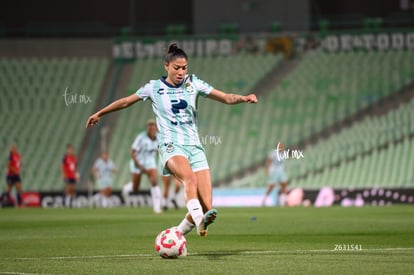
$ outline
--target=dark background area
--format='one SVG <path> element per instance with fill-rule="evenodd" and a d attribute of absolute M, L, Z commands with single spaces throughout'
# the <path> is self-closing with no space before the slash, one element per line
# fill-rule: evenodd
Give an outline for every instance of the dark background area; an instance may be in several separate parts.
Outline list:
<path fill-rule="evenodd" d="M 68 1 L 40 0 L 35 1 L 21 0 L 2 0 L 0 11 L 0 36 L 26 36 L 58 33 L 94 33 L 99 36 L 109 36 L 118 35 L 124 30 L 128 30 L 135 35 L 164 35 L 168 26 L 178 24 L 185 26 L 182 32 L 196 34 L 218 32 L 222 23 L 233 23 L 237 25 L 236 31 L 249 32 L 268 31 L 272 23 L 279 22 L 282 30 L 290 31 L 318 29 L 320 20 L 327 19 L 333 22 L 332 26 L 337 28 L 360 27 L 364 18 L 369 17 L 379 17 L 383 18 L 385 26 L 413 26 L 413 22 L 408 19 L 413 18 L 414 0 L 344 0 L 339 1 L 325 0 L 296 0 L 286 1 L 264 0 L 231 0 L 227 1 L 217 0 L 208 1 L 198 0 L 164 1 L 156 0 L 150 1 L 128 0 L 121 1 L 77 0 Z"/>

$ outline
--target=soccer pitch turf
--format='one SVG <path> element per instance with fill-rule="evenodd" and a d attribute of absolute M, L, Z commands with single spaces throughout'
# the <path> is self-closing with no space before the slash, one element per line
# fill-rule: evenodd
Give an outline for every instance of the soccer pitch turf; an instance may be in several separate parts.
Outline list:
<path fill-rule="evenodd" d="M 334 207 L 324 208 L 220 208 L 217 221 L 211 225 L 207 237 L 198 237 L 195 230 L 186 236 L 189 256 L 173 260 L 161 259 L 154 250 L 154 239 L 159 232 L 180 222 L 186 210 L 170 210 L 160 215 L 153 214 L 150 208 L 78 209 L 0 209 L 0 274 L 410 274 L 414 273 L 414 206 L 401 206 L 349 208 Z"/>

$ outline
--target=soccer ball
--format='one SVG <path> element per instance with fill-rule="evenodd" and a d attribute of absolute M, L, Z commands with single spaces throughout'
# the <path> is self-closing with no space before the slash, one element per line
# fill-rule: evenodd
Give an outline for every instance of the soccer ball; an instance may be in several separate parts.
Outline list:
<path fill-rule="evenodd" d="M 170 259 L 174 259 L 178 257 L 182 257 L 187 255 L 186 239 L 185 239 L 184 235 L 179 232 L 176 227 L 174 227 L 161 231 L 157 236 L 155 240 L 155 249 L 162 258 Z"/>

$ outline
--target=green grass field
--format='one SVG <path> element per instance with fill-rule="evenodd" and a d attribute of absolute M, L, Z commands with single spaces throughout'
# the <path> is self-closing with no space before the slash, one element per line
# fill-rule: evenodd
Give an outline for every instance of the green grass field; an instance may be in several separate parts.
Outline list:
<path fill-rule="evenodd" d="M 173 260 L 166 260 L 159 257 L 154 251 L 154 239 L 158 232 L 180 222 L 186 210 L 171 210 L 161 215 L 154 215 L 149 208 L 83 209 L 0 209 L 0 274 L 410 274 L 414 273 L 414 206 L 393 206 L 385 207 L 343 208 L 337 207 L 319 209 L 313 208 L 220 208 L 218 220 L 210 228 L 208 237 L 202 238 L 193 231 L 187 237 L 189 256 Z M 363 250 L 334 250 L 341 248 L 351 248 L 352 244 Z"/>

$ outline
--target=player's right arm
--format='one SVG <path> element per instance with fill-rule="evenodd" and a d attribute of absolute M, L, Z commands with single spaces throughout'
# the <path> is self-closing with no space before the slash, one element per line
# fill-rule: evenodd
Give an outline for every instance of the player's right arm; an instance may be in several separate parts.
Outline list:
<path fill-rule="evenodd" d="M 90 126 L 92 126 L 98 123 L 101 117 L 109 113 L 117 111 L 121 109 L 126 108 L 135 103 L 141 100 L 141 98 L 135 93 L 131 95 L 117 100 L 105 107 L 89 117 L 86 124 L 86 128 Z"/>
<path fill-rule="evenodd" d="M 96 161 L 95 162 L 91 170 L 92 173 L 95 179 L 99 179 L 100 177 L 99 178 L 98 165 L 98 160 Z"/>
<path fill-rule="evenodd" d="M 65 178 L 65 158 L 64 158 L 61 164 L 62 179 L 63 178 Z"/>
<path fill-rule="evenodd" d="M 136 167 L 141 170 L 142 173 L 144 173 L 145 169 L 140 163 L 138 160 L 138 158 L 136 156 L 136 151 L 133 149 L 132 148 L 130 154 L 133 161 Z"/>

